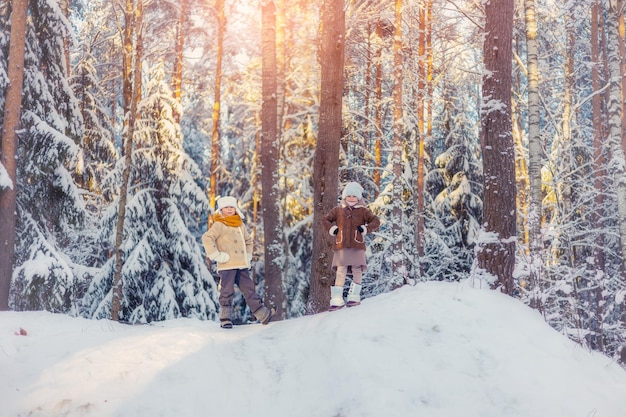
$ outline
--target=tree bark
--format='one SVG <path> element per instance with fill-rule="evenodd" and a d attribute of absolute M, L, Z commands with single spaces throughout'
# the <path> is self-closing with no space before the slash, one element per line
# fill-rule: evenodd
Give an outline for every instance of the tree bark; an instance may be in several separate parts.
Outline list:
<path fill-rule="evenodd" d="M 131 167 L 136 115 L 141 94 L 143 47 L 143 0 L 139 0 L 135 10 L 132 0 L 126 0 L 125 23 L 130 26 L 125 28 L 124 61 L 124 68 L 129 69 L 125 73 L 124 86 L 130 85 L 130 103 L 125 103 L 125 108 L 129 109 L 124 118 L 126 135 L 124 143 L 124 152 L 125 160 L 118 206 L 118 217 L 116 226 L 115 261 L 115 267 L 112 288 L 111 320 L 118 321 L 122 312 L 123 304 L 123 270 L 124 260 L 122 247 L 124 236 L 124 225 L 127 202 L 127 198 Z M 133 46 L 132 37 L 136 33 L 135 53 L 133 58 Z"/>
<path fill-rule="evenodd" d="M 529 244 L 531 264 L 528 290 L 532 292 L 531 299 L 531 306 L 541 310 L 537 285 L 542 275 L 542 261 L 541 254 L 543 249 L 541 233 L 542 209 L 541 167 L 542 163 L 542 148 L 540 132 L 540 103 L 538 78 L 538 50 L 536 38 L 537 34 L 537 26 L 535 8 L 535 0 L 525 0 L 526 41 L 527 47 L 528 106 L 528 139 L 529 161 L 528 168 L 530 205 L 529 203 L 528 218 Z"/>
<path fill-rule="evenodd" d="M 186 30 L 187 0 L 180 0 L 180 16 L 177 24 L 175 44 L 175 59 L 172 76 L 173 90 L 173 94 L 174 98 L 179 105 L 181 104 L 182 90 L 183 66 L 183 53 L 186 34 Z M 174 109 L 173 115 L 176 123 L 180 123 L 180 114 L 178 109 Z"/>
<path fill-rule="evenodd" d="M 213 112 L 212 116 L 211 155 L 209 201 L 211 207 L 215 207 L 216 197 L 217 199 L 218 171 L 220 166 L 221 154 L 220 118 L 221 102 L 221 89 L 222 69 L 223 47 L 224 38 L 226 23 L 224 8 L 224 0 L 216 0 L 215 5 L 217 16 L 217 35 L 215 80 Z"/>
<path fill-rule="evenodd" d="M 626 267 L 626 184 L 624 180 L 625 170 L 625 153 L 622 143 L 622 119 L 621 76 L 618 26 L 620 10 L 619 6 L 620 2 L 616 0 L 610 0 L 608 6 L 606 24 L 608 39 L 607 45 L 608 49 L 609 91 L 608 112 L 609 140 L 614 162 L 611 171 L 613 175 L 613 180 L 617 190 L 620 243 L 620 249 L 622 260 L 622 281 L 625 281 Z"/>
<path fill-rule="evenodd" d="M 483 226 L 486 236 L 478 247 L 478 265 L 493 281 L 493 286 L 512 296 L 514 288 L 513 272 L 515 264 L 516 230 L 516 205 L 515 160 L 511 116 L 512 56 L 512 35 L 514 0 L 492 1 L 485 5 L 485 38 L 483 50 L 484 70 L 482 92 L 481 127 L 481 137 L 483 157 L 484 207 L 484 222 Z"/>
<path fill-rule="evenodd" d="M 277 91 L 276 17 L 276 8 L 273 0 L 269 0 L 262 3 L 262 139 L 261 152 L 262 174 L 262 210 L 264 230 L 265 276 L 265 302 L 276 309 L 276 317 L 283 318 L 283 297 L 282 272 L 285 256 L 282 238 L 283 234 L 283 228 L 281 217 L 280 193 L 278 170 L 279 151 Z"/>
<path fill-rule="evenodd" d="M 376 186 L 376 191 L 375 198 L 380 191 L 382 163 L 382 142 L 383 122 L 382 90 L 383 74 L 382 67 L 383 35 L 383 23 L 379 20 L 376 26 L 376 34 L 378 38 L 378 45 L 375 46 L 376 50 L 374 59 L 375 63 L 375 76 L 374 80 L 375 84 L 375 103 L 374 107 L 375 111 L 375 132 L 374 155 L 374 160 L 375 166 L 373 174 L 373 180 Z"/>
<path fill-rule="evenodd" d="M 28 7 L 28 0 L 13 0 L 13 7 L 11 15 L 11 29 L 8 62 L 8 74 L 9 84 L 6 92 L 2 136 L 2 146 L 0 156 L 0 160 L 7 172 L 12 184 L 11 188 L 0 188 L 0 311 L 5 311 L 9 309 L 9 297 L 15 250 L 17 205 L 16 201 L 17 193 L 17 151 L 18 147 L 17 134 L 21 117 L 22 89 L 24 73 L 24 67 L 27 11 Z"/>
<path fill-rule="evenodd" d="M 392 153 L 394 178 L 393 183 L 392 229 L 394 238 L 392 264 L 393 276 L 390 284 L 392 288 L 397 288 L 406 282 L 407 276 L 404 253 L 403 224 L 403 191 L 404 187 L 403 178 L 403 162 L 402 158 L 404 125 L 403 118 L 403 100 L 402 96 L 403 70 L 402 35 L 402 0 L 395 0 L 395 25 L 393 49 L 394 53 L 394 79 L 393 96 L 394 110 L 393 133 L 393 144 Z"/>
<path fill-rule="evenodd" d="M 331 241 L 321 226 L 321 220 L 337 203 L 339 154 L 342 122 L 342 109 L 345 31 L 344 0 L 323 0 L 320 13 L 321 29 L 321 89 L 318 136 L 314 158 L 313 197 L 314 201 L 313 224 L 313 238 L 311 276 L 308 306 L 308 313 L 317 313 L 329 309 L 330 286 L 334 281 L 331 268 L 333 250 Z"/>
<path fill-rule="evenodd" d="M 428 1 L 420 7 L 419 14 L 419 29 L 418 54 L 419 58 L 418 75 L 418 90 L 417 95 L 418 107 L 417 112 L 418 116 L 417 155 L 417 173 L 415 195 L 416 212 L 415 231 L 415 237 L 416 255 L 415 264 L 420 278 L 423 274 L 421 260 L 424 256 L 424 242 L 423 238 L 425 230 L 425 170 L 424 166 L 425 160 L 425 142 L 428 132 L 430 123 L 426 120 L 428 113 L 427 97 L 429 96 L 428 85 L 432 80 L 430 71 L 432 71 L 432 58 L 429 54 L 430 24 L 432 1 Z"/>

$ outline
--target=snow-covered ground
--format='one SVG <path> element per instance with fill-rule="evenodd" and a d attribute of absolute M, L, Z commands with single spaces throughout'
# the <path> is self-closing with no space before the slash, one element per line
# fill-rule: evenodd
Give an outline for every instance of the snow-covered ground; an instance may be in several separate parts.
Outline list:
<path fill-rule="evenodd" d="M 468 283 L 457 284 L 429 282 L 365 300 L 359 307 L 263 325 L 238 326 L 231 330 L 221 330 L 217 323 L 183 319 L 135 327 L 107 321 L 93 321 L 40 312 L 0 312 L 0 417 L 103 417 L 114 416 L 137 417 L 246 417 L 475 417 L 626 417 L 626 371 L 606 357 L 587 351 L 552 329 L 535 312 L 515 300 L 495 292 L 470 288 Z M 21 327 L 27 334 L 18 336 Z"/>

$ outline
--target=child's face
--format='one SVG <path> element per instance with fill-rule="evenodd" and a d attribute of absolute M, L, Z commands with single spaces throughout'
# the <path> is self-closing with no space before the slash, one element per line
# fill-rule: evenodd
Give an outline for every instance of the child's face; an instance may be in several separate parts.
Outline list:
<path fill-rule="evenodd" d="M 236 209 L 237 208 L 233 207 L 228 206 L 230 207 L 225 207 L 221 209 L 222 214 L 225 216 L 231 216 L 235 214 L 236 213 Z"/>
<path fill-rule="evenodd" d="M 353 205 L 357 203 L 358 202 L 358 198 L 355 196 L 346 196 L 345 200 L 349 205 Z"/>

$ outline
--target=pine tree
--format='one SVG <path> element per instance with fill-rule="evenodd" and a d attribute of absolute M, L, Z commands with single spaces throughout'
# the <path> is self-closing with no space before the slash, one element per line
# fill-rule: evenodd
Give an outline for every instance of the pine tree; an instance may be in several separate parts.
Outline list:
<path fill-rule="evenodd" d="M 121 320 L 142 323 L 181 317 L 214 319 L 216 308 L 216 289 L 206 265 L 201 248 L 194 236 L 200 229 L 199 215 L 208 209 L 208 201 L 197 181 L 199 173 L 197 166 L 183 150 L 180 129 L 174 118 L 174 109 L 177 104 L 167 83 L 166 84 L 162 67 L 152 72 L 152 80 L 146 85 L 145 98 L 140 102 L 138 123 L 139 127 L 136 139 L 139 146 L 133 151 L 128 205 L 124 231 L 122 279 L 124 283 Z M 109 317 L 113 268 L 112 259 L 104 265 L 90 287 L 84 302 L 90 317 Z M 103 244 L 111 248 L 117 205 L 113 204 L 103 222 Z"/>
<path fill-rule="evenodd" d="M 67 59 L 62 40 L 70 38 L 71 31 L 65 17 L 55 3 L 44 1 L 30 2 L 30 16 L 26 42 L 25 73 L 21 124 L 24 131 L 18 158 L 18 214 L 17 237 L 12 306 L 16 309 L 43 309 L 60 312 L 75 312 L 76 266 L 63 250 L 71 245 L 82 225 L 84 217 L 84 204 L 72 177 L 72 172 L 76 167 L 80 138 L 83 132 L 83 123 L 77 101 L 68 83 Z"/>

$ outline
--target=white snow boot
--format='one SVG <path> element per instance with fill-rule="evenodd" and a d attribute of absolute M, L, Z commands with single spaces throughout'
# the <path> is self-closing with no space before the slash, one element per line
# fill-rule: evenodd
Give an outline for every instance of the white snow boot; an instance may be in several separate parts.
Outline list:
<path fill-rule="evenodd" d="M 356 283 L 352 282 L 350 286 L 349 291 L 347 297 L 347 306 L 350 307 L 355 306 L 360 304 L 361 298 L 360 300 L 361 285 Z"/>
<path fill-rule="evenodd" d="M 329 311 L 333 311 L 342 308 L 345 304 L 343 297 L 343 286 L 331 286 L 331 293 L 330 306 Z"/>

